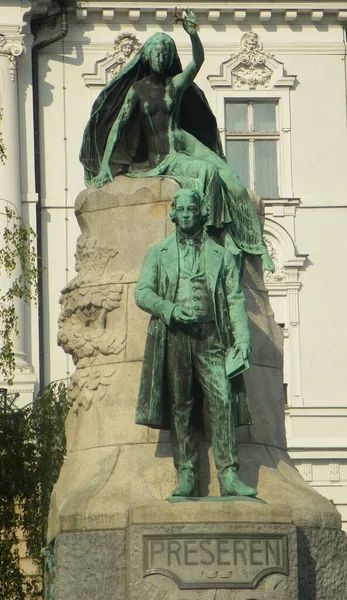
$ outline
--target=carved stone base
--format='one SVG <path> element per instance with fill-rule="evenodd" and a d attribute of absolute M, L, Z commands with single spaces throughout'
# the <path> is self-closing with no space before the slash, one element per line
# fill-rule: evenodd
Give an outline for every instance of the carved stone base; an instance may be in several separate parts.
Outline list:
<path fill-rule="evenodd" d="M 344 600 L 347 547 L 344 533 L 335 530 L 301 529 L 292 524 L 285 506 L 270 507 L 263 504 L 239 501 L 210 503 L 194 501 L 175 505 L 164 502 L 153 502 L 129 510 L 129 525 L 125 530 L 77 531 L 59 534 L 55 547 L 56 572 L 55 600 L 133 600 L 265 600 Z"/>

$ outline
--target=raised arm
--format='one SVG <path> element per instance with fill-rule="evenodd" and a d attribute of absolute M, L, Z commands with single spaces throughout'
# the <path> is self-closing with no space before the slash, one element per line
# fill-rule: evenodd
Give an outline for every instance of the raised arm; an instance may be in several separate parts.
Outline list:
<path fill-rule="evenodd" d="M 174 77 L 173 80 L 175 87 L 180 88 L 185 88 L 192 83 L 194 79 L 201 67 L 204 61 L 204 50 L 200 39 L 197 33 L 197 25 L 195 21 L 195 13 L 190 9 L 188 7 L 185 11 L 185 16 L 181 19 L 184 30 L 190 35 L 192 46 L 192 60 L 182 72 Z"/>
<path fill-rule="evenodd" d="M 138 100 L 137 95 L 133 87 L 131 87 L 125 98 L 123 105 L 109 133 L 102 161 L 100 167 L 98 175 L 92 179 L 92 184 L 96 187 L 102 187 L 108 180 L 112 181 L 113 177 L 109 164 L 113 149 L 119 140 L 122 132 L 126 124 L 129 120 L 136 106 Z"/>

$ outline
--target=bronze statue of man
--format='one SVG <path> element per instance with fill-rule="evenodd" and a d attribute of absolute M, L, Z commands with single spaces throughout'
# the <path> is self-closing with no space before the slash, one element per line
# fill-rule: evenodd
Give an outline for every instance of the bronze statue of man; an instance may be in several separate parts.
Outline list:
<path fill-rule="evenodd" d="M 197 401 L 196 382 L 201 390 L 211 418 L 213 452 L 217 470 L 221 495 L 255 496 L 257 491 L 243 483 L 237 475 L 239 464 L 235 427 L 238 423 L 236 392 L 229 377 L 229 367 L 237 357 L 246 363 L 250 350 L 250 337 L 243 293 L 239 283 L 239 274 L 233 254 L 213 241 L 203 227 L 209 213 L 199 191 L 182 189 L 175 194 L 169 214 L 177 229 L 162 242 L 147 251 L 135 292 L 135 301 L 140 308 L 152 315 L 148 331 L 136 416 L 136 423 L 164 429 L 170 428 L 178 485 L 172 496 L 192 496 L 196 493 L 198 448 L 194 414 Z"/>

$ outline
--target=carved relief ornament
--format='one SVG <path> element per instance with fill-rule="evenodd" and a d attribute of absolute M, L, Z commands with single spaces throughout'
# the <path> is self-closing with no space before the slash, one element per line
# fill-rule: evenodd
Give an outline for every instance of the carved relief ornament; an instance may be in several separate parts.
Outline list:
<path fill-rule="evenodd" d="M 238 64 L 233 70 L 234 83 L 235 87 L 241 87 L 247 84 L 250 88 L 263 87 L 268 87 L 270 82 L 272 71 L 266 64 L 267 59 L 273 59 L 273 56 L 263 51 L 263 46 L 257 34 L 253 32 L 248 32 L 242 36 L 240 43 L 240 50 L 233 58 L 238 60 Z"/>
<path fill-rule="evenodd" d="M 138 50 L 142 46 L 136 36 L 128 32 L 124 32 L 119 35 L 114 41 L 114 48 L 113 52 L 107 53 L 105 58 L 110 58 L 114 59 L 114 66 L 108 69 L 108 81 L 114 78 L 126 65 L 133 56 Z"/>
<path fill-rule="evenodd" d="M 59 320 L 58 343 L 66 353 L 71 355 L 77 367 L 68 387 L 68 397 L 76 412 L 81 405 L 87 411 L 94 400 L 100 400 L 105 396 L 116 368 L 112 363 L 121 361 L 125 345 L 125 328 L 115 326 L 114 317 L 121 304 L 123 291 L 122 273 L 115 271 L 113 261 L 119 252 L 114 247 L 101 243 L 94 237 L 82 234 L 78 239 L 75 257 L 77 276 L 64 288 L 60 299 L 61 309 Z"/>
<path fill-rule="evenodd" d="M 24 45 L 21 39 L 17 38 L 10 38 L 0 33 L 0 55 L 6 55 L 10 62 L 10 76 L 12 81 L 16 80 L 15 79 L 16 71 L 16 63 L 19 56 L 23 53 L 24 49 Z"/>
<path fill-rule="evenodd" d="M 87 87 L 92 86 L 104 86 L 118 74 L 126 65 L 141 47 L 140 43 L 136 36 L 128 32 L 123 32 L 117 36 L 114 41 L 114 47 L 113 51 L 107 53 L 105 57 L 95 62 L 94 73 L 87 73 L 82 76 Z"/>
<path fill-rule="evenodd" d="M 106 269 L 111 259 L 117 255 L 117 250 L 108 246 L 99 244 L 96 239 L 88 236 L 81 235 L 77 241 L 76 262 L 76 270 L 78 274 L 62 291 L 62 295 L 60 299 L 61 309 L 59 320 L 58 343 L 66 353 L 71 354 L 75 364 L 81 367 L 89 366 L 95 362 L 95 357 L 100 360 L 100 356 L 118 355 L 124 348 L 124 331 L 116 331 L 107 324 L 111 313 L 119 308 L 122 299 L 123 287 L 121 282 L 122 274 L 114 272 L 106 273 Z"/>
<path fill-rule="evenodd" d="M 213 88 L 224 86 L 230 86 L 234 88 L 245 89 L 261 89 L 273 87 L 291 87 L 295 84 L 296 76 L 286 75 L 284 72 L 284 66 L 271 54 L 264 51 L 262 43 L 257 33 L 251 31 L 244 34 L 241 38 L 239 51 L 231 56 L 228 60 L 222 63 L 220 75 L 216 76 L 207 76 Z"/>
<path fill-rule="evenodd" d="M 286 281 L 288 275 L 285 268 L 281 266 L 280 261 L 278 249 L 274 245 L 271 240 L 268 236 L 264 236 L 264 241 L 268 249 L 269 254 L 275 266 L 275 272 L 265 271 L 264 274 L 264 279 L 266 283 L 273 282 L 277 282 Z"/>

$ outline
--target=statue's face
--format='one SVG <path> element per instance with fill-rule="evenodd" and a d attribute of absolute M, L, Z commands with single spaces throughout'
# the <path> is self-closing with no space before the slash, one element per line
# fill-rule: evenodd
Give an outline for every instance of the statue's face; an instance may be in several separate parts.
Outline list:
<path fill-rule="evenodd" d="M 149 57 L 149 63 L 152 71 L 159 74 L 164 73 L 169 69 L 170 65 L 170 53 L 168 45 L 164 42 L 161 42 L 154 44 Z"/>
<path fill-rule="evenodd" d="M 131 42 L 130 41 L 126 41 L 121 45 L 121 49 L 123 53 L 126 57 L 129 57 L 133 49 L 133 46 Z"/>
<path fill-rule="evenodd" d="M 202 219 L 200 207 L 198 200 L 192 197 L 182 196 L 176 200 L 176 224 L 183 232 L 188 233 L 193 233 L 198 230 L 201 226 Z"/>

